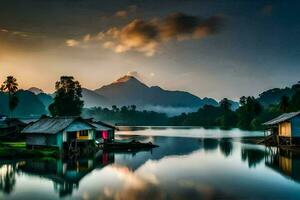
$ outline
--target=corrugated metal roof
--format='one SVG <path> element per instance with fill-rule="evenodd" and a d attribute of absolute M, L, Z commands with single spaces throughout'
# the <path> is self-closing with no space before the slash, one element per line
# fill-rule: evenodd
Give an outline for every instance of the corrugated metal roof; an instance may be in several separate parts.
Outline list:
<path fill-rule="evenodd" d="M 116 129 L 116 127 L 107 123 L 106 123 L 102 121 L 94 121 L 93 123 L 99 124 L 105 127 L 108 127 L 112 129 Z"/>
<path fill-rule="evenodd" d="M 115 126 L 109 124 L 102 121 L 94 121 L 93 118 L 88 118 L 90 119 L 84 119 L 88 121 L 86 122 L 92 123 L 92 125 L 96 126 L 97 125 L 100 129 L 101 125 L 103 127 L 109 128 L 114 130 L 117 129 Z"/>
<path fill-rule="evenodd" d="M 267 122 L 263 123 L 263 125 L 274 125 L 288 120 L 294 117 L 295 117 L 300 114 L 300 111 L 298 112 L 285 113 Z"/>
<path fill-rule="evenodd" d="M 94 123 L 90 123 L 96 128 L 97 131 L 101 131 L 112 130 L 112 128 L 110 127 L 101 125 L 97 123 L 93 122 Z"/>
<path fill-rule="evenodd" d="M 22 133 L 40 133 L 51 134 L 55 134 L 65 129 L 66 128 L 76 120 L 84 120 L 79 117 L 58 117 L 54 118 L 44 118 L 37 121 L 29 125 L 23 129 Z M 85 123 L 92 125 L 90 123 L 86 122 Z"/>
<path fill-rule="evenodd" d="M 19 118 L 20 121 L 26 124 L 27 124 L 38 121 L 40 118 L 25 118 L 27 119 L 23 118 Z"/>

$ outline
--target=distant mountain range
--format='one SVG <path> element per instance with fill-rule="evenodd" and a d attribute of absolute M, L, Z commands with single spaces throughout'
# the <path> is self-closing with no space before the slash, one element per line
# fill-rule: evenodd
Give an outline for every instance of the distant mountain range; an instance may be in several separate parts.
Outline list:
<path fill-rule="evenodd" d="M 125 76 L 110 84 L 95 90 L 90 90 L 82 87 L 82 91 L 83 98 L 85 108 L 98 107 L 96 106 L 107 107 L 111 107 L 112 105 L 121 106 L 136 105 L 138 109 L 142 109 L 151 110 L 159 112 L 164 112 L 170 115 L 176 115 L 185 112 L 193 112 L 205 105 L 210 105 L 217 106 L 220 104 L 215 100 L 207 97 L 201 98 L 187 92 L 181 91 L 173 91 L 165 90 L 157 86 L 149 87 L 134 77 L 132 76 Z M 19 104 L 12 114 L 18 117 L 36 117 L 44 114 L 48 114 L 48 107 L 53 101 L 54 94 L 46 94 L 40 88 L 33 87 L 26 90 L 20 90 L 16 93 L 19 98 Z M 260 94 L 257 99 L 263 106 L 268 106 L 274 104 L 278 104 L 284 95 L 290 97 L 295 93 L 296 89 L 300 85 L 295 85 L 291 87 L 270 89 Z M 0 114 L 9 115 L 8 104 L 8 98 L 6 93 L 0 92 Z M 230 101 L 232 105 L 230 109 L 235 110 L 239 107 L 239 103 L 234 101 Z"/>
<path fill-rule="evenodd" d="M 82 88 L 82 94 L 84 103 L 84 107 L 88 108 L 93 107 L 101 106 L 102 107 L 111 107 L 111 104 L 109 100 L 104 96 L 95 92 L 95 91 L 84 88 Z"/>
<path fill-rule="evenodd" d="M 34 117 L 39 116 L 44 114 L 48 114 L 47 109 L 44 104 L 40 100 L 37 95 L 27 90 L 19 90 L 16 94 L 19 100 L 19 104 L 13 112 L 13 116 L 22 117 Z M 0 92 L 0 114 L 2 114 L 9 115 L 8 104 L 8 96 L 6 93 Z"/>
<path fill-rule="evenodd" d="M 102 96 L 106 97 L 111 104 L 120 106 L 127 105 L 135 105 L 139 107 L 153 106 L 172 107 L 183 108 L 181 107 L 194 108 L 199 108 L 206 104 L 211 105 L 218 105 L 218 102 L 211 98 L 200 98 L 187 92 L 179 91 L 173 91 L 165 90 L 157 86 L 149 87 L 132 76 L 125 76 L 110 84 L 95 90 L 96 93 Z"/>
<path fill-rule="evenodd" d="M 90 90 L 86 88 L 82 88 L 83 99 L 85 108 L 98 107 L 96 106 L 107 107 L 111 107 L 112 105 L 123 106 L 136 105 L 138 109 L 153 110 L 159 112 L 164 112 L 173 115 L 179 114 L 183 112 L 191 112 L 196 110 L 205 105 L 211 105 L 218 106 L 219 104 L 217 101 L 211 98 L 200 98 L 190 93 L 182 91 L 173 91 L 165 90 L 157 86 L 150 87 L 146 85 L 133 76 L 125 76 L 110 84 L 95 90 Z M 54 94 L 46 94 L 41 89 L 34 87 L 27 89 L 18 91 L 18 95 L 20 103 L 14 112 L 14 115 L 20 117 L 30 117 L 37 116 L 48 113 L 48 107 L 53 101 Z M 0 92 L 0 105 L 7 105 L 7 98 L 6 94 Z M 0 106 L 0 114 L 8 114 L 9 112 L 7 106 Z M 239 106 L 237 102 L 232 101 L 232 109 L 236 109 Z"/>

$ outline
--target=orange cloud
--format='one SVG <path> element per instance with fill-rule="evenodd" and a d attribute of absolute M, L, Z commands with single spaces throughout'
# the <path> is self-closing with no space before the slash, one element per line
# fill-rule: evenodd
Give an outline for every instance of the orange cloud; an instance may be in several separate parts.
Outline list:
<path fill-rule="evenodd" d="M 134 20 L 122 27 L 113 27 L 104 32 L 101 32 L 94 36 L 86 35 L 80 43 L 95 41 L 101 41 L 104 48 L 112 49 L 115 53 L 122 53 L 130 51 L 140 52 L 148 56 L 152 56 L 157 52 L 159 45 L 172 39 L 178 41 L 193 39 L 200 39 L 206 36 L 214 34 L 218 32 L 220 23 L 220 18 L 214 16 L 206 19 L 204 19 L 194 16 L 188 15 L 181 13 L 174 13 L 160 20 L 156 19 L 148 20 L 148 21 L 137 19 Z M 77 46 L 80 41 L 71 40 L 67 40 L 67 46 Z"/>

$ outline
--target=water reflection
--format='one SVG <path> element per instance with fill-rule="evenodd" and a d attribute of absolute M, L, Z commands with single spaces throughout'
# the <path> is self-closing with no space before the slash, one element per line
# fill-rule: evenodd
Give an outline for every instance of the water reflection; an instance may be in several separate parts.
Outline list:
<path fill-rule="evenodd" d="M 232 141 L 231 141 L 227 139 L 221 139 L 219 144 L 221 153 L 226 157 L 230 156 L 232 154 L 233 150 L 233 146 Z"/>
<path fill-rule="evenodd" d="M 300 155 L 280 149 L 268 148 L 256 145 L 249 145 L 223 138 L 215 139 L 209 138 L 149 137 L 136 137 L 135 139 L 153 142 L 161 146 L 150 151 L 132 152 L 100 152 L 92 157 L 69 160 L 57 159 L 46 159 L 15 161 L 0 161 L 0 198 L 9 199 L 19 199 L 24 192 L 22 187 L 26 187 L 27 195 L 39 189 L 39 184 L 47 180 L 51 185 L 44 186 L 43 191 L 47 190 L 52 199 L 63 197 L 74 199 L 167 199 L 173 198 L 178 199 L 208 199 L 221 198 L 225 199 L 240 198 L 244 199 L 252 195 L 255 188 L 257 197 L 271 197 L 267 188 L 281 188 L 285 190 L 289 188 L 299 191 L 300 185 L 293 185 L 289 182 L 284 182 L 291 179 L 300 182 Z M 38 184 L 31 183 L 33 178 L 38 179 Z M 278 198 L 287 196 L 277 196 L 274 191 L 274 196 Z M 237 183 L 240 191 L 236 192 Z M 35 197 L 29 195 L 28 199 Z M 273 185 L 275 181 L 278 185 Z M 16 198 L 15 194 L 20 194 Z"/>
<path fill-rule="evenodd" d="M 256 167 L 256 165 L 263 161 L 266 155 L 264 150 L 258 149 L 251 147 L 243 147 L 241 150 L 241 159 L 246 162 L 248 163 L 249 168 Z"/>
<path fill-rule="evenodd" d="M 61 197 L 72 194 L 73 190 L 79 188 L 79 183 L 83 177 L 90 173 L 93 169 L 100 169 L 109 164 L 114 163 L 114 154 L 101 152 L 97 155 L 91 158 L 80 158 L 72 160 L 68 160 L 58 159 L 60 160 L 53 159 L 49 159 L 29 160 L 19 163 L 17 170 L 25 173 L 29 175 L 37 176 L 48 179 L 52 181 L 54 185 L 54 189 L 59 195 Z"/>
<path fill-rule="evenodd" d="M 201 143 L 204 150 L 207 151 L 213 151 L 217 149 L 219 144 L 219 141 L 217 139 L 209 138 L 204 138 L 200 140 L 200 144 Z"/>
<path fill-rule="evenodd" d="M 0 166 L 0 191 L 1 191 L 6 194 L 10 194 L 13 190 L 16 183 L 15 174 L 16 165 L 14 164 L 3 164 L 5 165 Z"/>
<path fill-rule="evenodd" d="M 300 156 L 299 152 L 292 152 L 292 151 L 274 148 L 269 148 L 268 150 L 269 154 L 266 158 L 266 165 L 271 168 L 283 175 L 295 181 L 300 182 Z"/>

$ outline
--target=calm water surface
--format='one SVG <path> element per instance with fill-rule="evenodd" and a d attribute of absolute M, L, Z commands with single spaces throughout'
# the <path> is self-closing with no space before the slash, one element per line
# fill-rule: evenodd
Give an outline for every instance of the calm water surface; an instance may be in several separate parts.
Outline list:
<path fill-rule="evenodd" d="M 247 132 L 236 129 L 230 130 L 221 130 L 217 129 L 209 130 L 199 128 L 174 129 L 170 128 L 164 129 L 157 127 L 153 129 L 138 128 L 134 131 L 120 131 L 118 137 L 124 139 L 134 139 L 142 141 L 150 141 L 161 146 L 150 151 L 134 152 L 99 152 L 97 156 L 89 158 L 80 158 L 66 161 L 49 159 L 35 160 L 0 160 L 0 199 L 173 199 L 213 199 L 217 198 L 232 199 L 300 199 L 300 158 L 295 154 L 276 149 L 270 149 L 263 146 L 246 144 L 241 143 L 238 138 L 251 135 L 262 135 L 262 132 Z M 227 139 L 231 136 L 235 139 Z"/>

